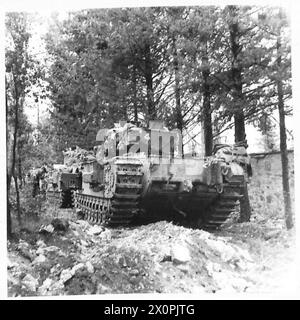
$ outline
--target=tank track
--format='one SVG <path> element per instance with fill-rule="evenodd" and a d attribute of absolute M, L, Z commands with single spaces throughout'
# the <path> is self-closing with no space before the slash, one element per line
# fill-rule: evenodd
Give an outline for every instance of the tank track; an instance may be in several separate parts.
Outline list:
<path fill-rule="evenodd" d="M 79 190 L 75 192 L 74 205 L 82 214 L 84 219 L 92 223 L 110 226 L 115 225 L 126 225 L 131 223 L 136 215 L 139 213 L 139 205 L 138 201 L 142 190 L 142 175 L 141 168 L 142 164 L 134 159 L 124 159 L 120 160 L 117 160 L 112 168 L 109 164 L 105 170 L 105 187 L 109 186 L 103 196 L 94 196 L 81 193 Z"/>
<path fill-rule="evenodd" d="M 218 194 L 218 196 L 209 207 L 204 217 L 203 226 L 202 224 L 203 229 L 212 230 L 216 230 L 220 228 L 228 219 L 232 214 L 232 213 L 237 211 L 238 209 L 239 200 L 243 197 L 242 192 L 242 187 L 239 185 L 225 185 L 222 193 Z"/>

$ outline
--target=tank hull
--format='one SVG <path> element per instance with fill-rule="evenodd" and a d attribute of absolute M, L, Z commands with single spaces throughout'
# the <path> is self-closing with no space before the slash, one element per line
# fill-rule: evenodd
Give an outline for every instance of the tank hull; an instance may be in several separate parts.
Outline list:
<path fill-rule="evenodd" d="M 73 192 L 78 189 L 82 189 L 81 182 L 81 173 L 57 172 L 52 172 L 52 174 L 48 177 L 47 182 L 47 187 L 46 191 L 47 199 L 52 202 L 60 208 L 73 208 L 74 206 Z"/>
<path fill-rule="evenodd" d="M 148 157 L 123 157 L 114 158 L 102 168 L 102 175 L 96 172 L 100 167 L 95 163 L 84 165 L 82 189 L 75 192 L 75 205 L 79 212 L 83 213 L 84 217 L 93 222 L 110 225 L 135 223 L 135 221 L 170 220 L 179 220 L 188 222 L 204 228 L 216 228 L 223 224 L 236 208 L 237 201 L 241 198 L 242 186 L 244 182 L 243 170 L 240 166 L 229 165 L 222 161 L 218 160 L 207 162 L 203 159 L 176 159 Z"/>
<path fill-rule="evenodd" d="M 238 144 L 234 146 L 224 145 L 218 145 L 213 156 L 206 158 L 188 157 L 183 155 L 182 133 L 177 130 L 169 130 L 164 126 L 162 121 L 150 121 L 149 128 L 144 129 L 128 123 L 120 125 L 106 131 L 100 130 L 97 135 L 98 144 L 95 157 L 81 163 L 82 173 L 82 189 L 75 192 L 75 205 L 79 214 L 92 222 L 110 225 L 121 224 L 129 224 L 142 219 L 149 220 L 184 220 L 203 228 L 214 229 L 222 225 L 236 208 L 238 202 L 242 196 L 242 191 L 247 179 L 248 158 L 245 144 Z"/>

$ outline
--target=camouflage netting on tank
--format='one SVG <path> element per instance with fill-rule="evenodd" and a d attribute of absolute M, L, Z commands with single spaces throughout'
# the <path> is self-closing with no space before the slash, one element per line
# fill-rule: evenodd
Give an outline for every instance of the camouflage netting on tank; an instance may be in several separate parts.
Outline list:
<path fill-rule="evenodd" d="M 85 161 L 92 161 L 96 159 L 93 151 L 89 151 L 78 147 L 77 145 L 76 148 L 73 150 L 70 149 L 64 152 L 63 151 L 64 159 L 64 165 L 69 166 L 76 164 L 79 164 Z"/>
<path fill-rule="evenodd" d="M 214 151 L 214 157 L 223 159 L 227 162 L 235 162 L 243 164 L 250 164 L 250 158 L 248 154 L 247 153 L 247 146 L 246 142 L 242 142 L 232 145 L 228 145 L 224 144 L 216 145 Z"/>

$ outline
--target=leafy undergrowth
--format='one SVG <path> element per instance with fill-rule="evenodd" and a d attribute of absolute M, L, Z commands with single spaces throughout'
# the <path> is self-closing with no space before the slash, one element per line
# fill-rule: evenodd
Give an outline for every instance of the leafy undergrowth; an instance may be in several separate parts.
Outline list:
<path fill-rule="evenodd" d="M 255 221 L 247 223 L 227 225 L 223 230 L 214 233 L 178 226 L 166 221 L 131 227 L 110 229 L 92 225 L 85 221 L 72 219 L 72 210 L 60 210 L 49 212 L 18 233 L 18 237 L 8 243 L 8 288 L 9 296 L 26 296 L 135 293 L 194 293 L 201 294 L 224 293 L 280 293 L 290 289 L 294 282 L 294 250 L 295 239 L 293 230 L 288 232 L 281 227 L 282 223 L 270 223 Z M 54 215 L 67 225 L 63 230 L 40 230 L 41 220 L 46 227 L 50 222 Z"/>

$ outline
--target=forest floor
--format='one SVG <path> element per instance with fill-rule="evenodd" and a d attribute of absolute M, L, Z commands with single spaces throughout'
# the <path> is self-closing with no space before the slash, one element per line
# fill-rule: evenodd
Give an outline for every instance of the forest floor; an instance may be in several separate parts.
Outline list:
<path fill-rule="evenodd" d="M 286 231 L 282 220 L 257 218 L 250 222 L 230 224 L 219 231 L 212 233 L 197 229 L 191 229 L 164 221 L 144 225 L 121 228 L 108 228 L 92 225 L 82 220 L 77 220 L 72 209 L 54 209 L 49 207 L 41 218 L 25 218 L 23 227 L 12 240 L 8 242 L 8 297 L 29 296 L 42 296 L 102 294 L 137 293 L 192 293 L 198 296 L 215 293 L 234 294 L 256 294 L 289 295 L 300 288 L 296 279 L 295 244 L 295 230 Z M 50 223 L 53 218 L 59 218 L 53 228 Z"/>

